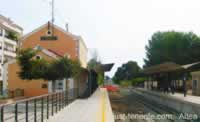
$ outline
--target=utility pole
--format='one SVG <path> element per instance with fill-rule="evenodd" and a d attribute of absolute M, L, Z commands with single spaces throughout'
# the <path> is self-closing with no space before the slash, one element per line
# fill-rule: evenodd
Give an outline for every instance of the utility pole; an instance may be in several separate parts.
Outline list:
<path fill-rule="evenodd" d="M 54 22 L 54 18 L 55 20 L 54 15 L 54 3 L 55 5 L 54 0 L 52 0 L 52 25 Z"/>
<path fill-rule="evenodd" d="M 54 3 L 55 5 L 54 0 L 52 0 L 52 37 L 54 34 L 54 27 L 53 29 L 55 19 L 54 16 L 55 16 L 54 13 Z"/>

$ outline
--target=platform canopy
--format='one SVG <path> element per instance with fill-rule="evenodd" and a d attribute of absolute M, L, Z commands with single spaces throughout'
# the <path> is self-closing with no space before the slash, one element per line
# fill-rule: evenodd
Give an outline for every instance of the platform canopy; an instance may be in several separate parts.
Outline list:
<path fill-rule="evenodd" d="M 200 64 L 200 62 L 190 63 L 192 64 L 180 65 L 173 62 L 166 62 L 161 64 L 156 65 L 146 68 L 143 70 L 142 69 L 142 73 L 147 74 L 153 74 L 167 72 L 182 71 L 187 70 L 194 66 L 195 65 Z"/>
<path fill-rule="evenodd" d="M 114 65 L 114 63 L 109 63 L 111 64 L 103 64 L 101 65 L 101 69 L 105 72 L 109 72 L 112 68 Z"/>

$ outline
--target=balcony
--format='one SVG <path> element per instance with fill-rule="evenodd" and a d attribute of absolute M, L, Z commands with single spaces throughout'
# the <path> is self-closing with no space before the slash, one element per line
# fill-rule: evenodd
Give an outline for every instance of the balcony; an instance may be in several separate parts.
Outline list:
<path fill-rule="evenodd" d="M 17 33 L 22 33 L 22 30 L 18 28 L 13 26 L 6 22 L 2 22 L 4 23 L 0 23 L 5 27 L 6 27 L 7 30 L 9 30 L 13 31 Z"/>
<path fill-rule="evenodd" d="M 16 57 L 16 53 L 11 51 L 4 50 L 4 55 L 11 57 Z"/>
<path fill-rule="evenodd" d="M 11 57 L 16 57 L 16 50 L 17 42 L 13 40 L 6 38 L 4 38 L 4 55 Z M 1 35 L 0 37 L 0 54 L 2 54 L 2 43 L 1 42 L 3 41 L 3 37 Z"/>
<path fill-rule="evenodd" d="M 7 50 L 4 50 L 4 55 L 4 56 L 11 57 L 15 58 L 16 56 L 16 52 Z M 1 51 L 0 49 L 0 55 L 2 55 L 3 53 L 2 49 Z"/>
<path fill-rule="evenodd" d="M 4 39 L 4 42 L 14 46 L 18 45 L 16 44 L 18 43 L 14 40 L 12 40 L 10 39 L 5 37 Z M 1 35 L 0 37 L 0 42 L 2 42 L 3 41 L 3 37 Z"/>
<path fill-rule="evenodd" d="M 2 76 L 3 72 L 3 68 L 0 64 L 0 81 L 4 80 L 3 79 L 3 74 Z"/>

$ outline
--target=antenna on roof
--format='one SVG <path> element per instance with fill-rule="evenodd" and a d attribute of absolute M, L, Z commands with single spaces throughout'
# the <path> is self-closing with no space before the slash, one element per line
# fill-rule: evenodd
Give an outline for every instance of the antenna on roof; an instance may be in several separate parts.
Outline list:
<path fill-rule="evenodd" d="M 69 32 L 69 24 L 67 22 L 65 26 L 66 27 L 66 31 Z"/>
<path fill-rule="evenodd" d="M 55 5 L 54 0 L 52 0 L 52 24 L 54 24 L 54 19 L 55 21 L 54 14 L 54 3 Z"/>
<path fill-rule="evenodd" d="M 51 7 L 52 11 L 52 17 L 51 22 L 52 26 L 50 31 L 50 27 L 49 26 L 50 26 L 50 22 L 48 22 L 48 32 L 49 34 L 50 32 L 53 37 L 54 33 L 54 26 L 53 28 L 55 19 L 54 10 L 54 4 L 55 6 L 54 0 L 51 1 L 53 2 L 50 2 Z"/>

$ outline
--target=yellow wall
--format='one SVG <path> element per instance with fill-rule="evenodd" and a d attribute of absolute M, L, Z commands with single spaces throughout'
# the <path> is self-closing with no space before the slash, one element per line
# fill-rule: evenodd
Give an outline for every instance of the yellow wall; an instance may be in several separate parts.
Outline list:
<path fill-rule="evenodd" d="M 80 56 L 81 62 L 82 66 L 86 67 L 87 57 L 87 51 L 86 47 L 82 41 L 80 44 L 80 45 L 76 42 L 79 42 L 70 35 L 71 34 L 68 35 L 62 31 L 56 28 L 54 28 L 54 35 L 58 37 L 58 40 L 42 41 L 40 39 L 41 36 L 43 36 L 47 35 L 48 28 L 47 24 L 46 26 L 40 29 L 28 36 L 24 38 L 21 42 L 21 49 L 34 48 L 39 45 L 43 48 L 52 50 L 57 51 L 60 53 L 65 53 L 69 55 L 71 59 L 78 59 L 78 56 Z M 48 92 L 48 88 L 42 88 L 42 84 L 47 84 L 47 81 L 39 80 L 23 80 L 19 78 L 18 73 L 20 70 L 20 68 L 17 63 L 13 63 L 8 66 L 8 90 L 15 90 L 19 88 L 20 89 L 24 89 L 24 95 L 28 97 L 36 96 L 49 93 Z M 49 61 L 54 59 L 44 54 L 41 52 L 36 53 L 39 55 L 42 55 L 42 57 L 49 60 Z M 77 49 L 79 45 L 80 47 L 79 53 Z M 80 51 L 80 55 L 79 54 Z"/>
<path fill-rule="evenodd" d="M 27 97 L 37 96 L 39 95 L 46 94 L 48 93 L 48 89 L 46 88 L 42 88 L 42 84 L 46 84 L 48 83 L 47 81 L 39 80 L 21 80 L 23 79 L 19 78 L 18 73 L 20 70 L 20 68 L 17 62 L 16 63 L 10 64 L 8 67 L 8 87 L 9 91 L 13 91 L 17 89 L 23 89 L 24 91 L 24 95 Z"/>
<path fill-rule="evenodd" d="M 82 67 L 85 68 L 87 67 L 87 53 L 88 51 L 86 46 L 82 39 L 80 40 L 79 41 L 79 59 Z"/>
<path fill-rule="evenodd" d="M 77 41 L 69 35 L 67 35 L 63 32 L 59 30 L 56 28 L 54 28 L 54 35 L 58 37 L 58 40 L 49 40 L 41 41 L 40 38 L 42 36 L 47 36 L 48 27 L 47 25 L 43 28 L 42 28 L 38 31 L 32 34 L 21 41 L 22 45 L 21 48 L 24 49 L 30 48 L 34 48 L 38 45 L 46 49 L 49 49 L 63 53 L 65 53 L 69 54 L 72 59 L 76 59 L 78 55 L 77 56 L 77 51 L 76 49 L 78 45 L 77 46 Z"/>

